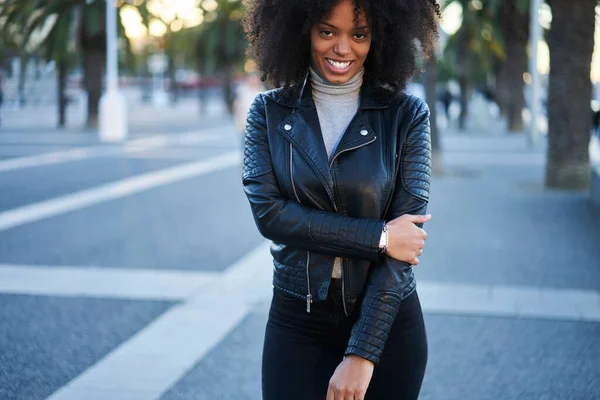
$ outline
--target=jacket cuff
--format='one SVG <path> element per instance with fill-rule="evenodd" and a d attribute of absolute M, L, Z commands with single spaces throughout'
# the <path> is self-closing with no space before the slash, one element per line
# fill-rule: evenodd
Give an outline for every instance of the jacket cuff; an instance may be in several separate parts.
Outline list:
<path fill-rule="evenodd" d="M 354 354 L 370 361 L 377 365 L 382 353 L 389 334 L 401 303 L 401 298 L 399 294 L 394 292 L 384 291 L 386 292 L 380 292 L 369 300 L 368 304 L 363 304 L 359 319 L 354 325 L 349 343 L 344 354 Z"/>
<path fill-rule="evenodd" d="M 373 364 L 378 365 L 380 358 L 380 354 L 371 353 L 360 347 L 352 346 L 348 346 L 345 353 L 345 356 L 352 354 L 360 357 L 372 362 Z"/>

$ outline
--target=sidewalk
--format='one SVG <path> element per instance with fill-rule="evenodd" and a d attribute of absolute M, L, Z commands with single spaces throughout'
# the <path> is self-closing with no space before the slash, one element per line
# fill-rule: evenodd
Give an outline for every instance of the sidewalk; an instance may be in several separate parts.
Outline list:
<path fill-rule="evenodd" d="M 189 130 L 190 125 L 199 127 L 198 129 L 210 127 L 229 118 L 220 98 L 212 98 L 209 102 L 205 112 L 201 113 L 198 99 L 194 97 L 180 99 L 176 104 L 160 107 L 155 107 L 148 103 L 143 103 L 137 99 L 128 99 L 128 116 L 129 134 L 133 136 Z M 97 130 L 86 128 L 84 115 L 79 104 L 75 103 L 68 106 L 66 118 L 67 123 L 65 128 L 57 128 L 58 115 L 57 105 L 26 106 L 22 108 L 11 108 L 3 107 L 0 111 L 0 135 L 8 133 L 40 134 L 59 133 L 70 135 L 80 135 L 97 136 Z"/>
<path fill-rule="evenodd" d="M 443 140 L 445 172 L 433 178 L 429 211 L 434 217 L 425 227 L 429 236 L 421 262 L 416 270 L 419 293 L 424 311 L 429 343 L 429 360 L 420 400 L 572 399 L 585 400 L 600 398 L 600 383 L 596 377 L 600 366 L 600 210 L 589 201 L 589 194 L 549 190 L 543 188 L 544 154 L 542 149 L 530 150 L 524 136 L 445 133 Z M 162 396 L 161 400 L 260 399 L 260 364 L 263 337 L 269 304 L 268 270 L 255 269 L 260 284 L 245 283 L 261 293 L 264 299 L 204 357 Z"/>
<path fill-rule="evenodd" d="M 420 400 L 576 399 L 587 400 L 600 397 L 600 383 L 597 378 L 600 362 L 600 208 L 591 205 L 589 194 L 547 190 L 543 187 L 544 153 L 542 149 L 530 150 L 523 135 L 497 135 L 486 137 L 479 134 L 455 134 L 447 132 L 443 139 L 445 172 L 433 178 L 429 210 L 434 218 L 425 227 L 429 237 L 421 263 L 416 270 L 419 292 L 424 311 L 429 341 L 429 361 Z M 258 400 L 260 396 L 260 360 L 263 336 L 269 304 L 267 287 L 261 286 L 266 298 L 204 358 L 161 398 L 165 400 L 204 399 L 239 399 Z"/>

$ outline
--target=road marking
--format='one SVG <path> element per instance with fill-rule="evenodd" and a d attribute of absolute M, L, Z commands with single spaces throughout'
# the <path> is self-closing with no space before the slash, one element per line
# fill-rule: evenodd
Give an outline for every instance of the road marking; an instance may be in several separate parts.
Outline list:
<path fill-rule="evenodd" d="M 75 297 L 94 297 L 120 299 L 170 301 L 191 299 L 195 293 L 223 279 L 223 273 L 179 270 L 62 266 L 45 266 L 0 264 L 0 293 L 11 294 Z M 600 321 L 600 293 L 592 290 L 563 289 L 505 285 L 460 284 L 418 280 L 418 290 L 424 312 L 447 314 L 460 314 L 490 316 L 526 317 L 560 320 Z M 249 281 L 253 279 L 250 274 Z"/>
<path fill-rule="evenodd" d="M 20 207 L 0 213 L 0 231 L 2 231 L 25 224 L 77 210 L 107 201 L 125 197 L 138 192 L 145 191 L 163 185 L 214 172 L 239 164 L 241 156 L 239 151 L 230 152 L 208 159 L 184 164 L 128 178 L 44 201 Z"/>
<path fill-rule="evenodd" d="M 0 264 L 0 293 L 30 295 L 36 295 L 70 297 L 94 297 L 136 300 L 155 300 L 180 301 L 186 299 L 199 290 L 214 282 L 221 274 L 214 272 L 182 271 L 96 267 L 33 266 Z"/>
<path fill-rule="evenodd" d="M 491 316 L 526 317 L 545 319 L 562 320 L 591 321 L 600 322 L 600 292 L 588 290 L 562 289 L 504 285 L 459 284 L 419 281 L 417 283 L 419 296 L 424 312 L 447 314 Z"/>
<path fill-rule="evenodd" d="M 99 143 L 98 137 L 85 133 L 69 133 L 65 132 L 55 133 L 30 133 L 24 132 L 20 133 L 10 132 L 2 132 L 0 135 L 0 146 L 7 144 L 25 144 L 29 143 L 36 144 L 78 145 L 89 145 Z"/>
<path fill-rule="evenodd" d="M 110 399 L 115 400 L 157 400 L 223 339 L 253 309 L 256 302 L 269 297 L 272 268 L 272 260 L 266 243 L 254 250 L 225 271 L 221 279 L 192 296 L 186 303 L 176 305 L 49 397 L 48 400 Z"/>
<path fill-rule="evenodd" d="M 37 154 L 41 154 L 51 152 L 70 150 L 74 148 L 70 146 L 48 145 L 0 145 L 0 156 L 17 157 L 32 156 Z"/>
<path fill-rule="evenodd" d="M 0 161 L 0 172 L 4 172 L 27 168 L 44 166 L 96 157 L 122 154 L 123 153 L 128 154 L 152 150 L 172 144 L 185 143 L 192 141 L 199 143 L 211 140 L 216 133 L 222 132 L 223 128 L 212 128 L 198 132 L 187 132 L 178 134 L 166 135 L 159 135 L 148 137 L 144 137 L 133 139 L 121 145 L 102 145 L 90 146 L 51 152 L 21 157 Z"/>
<path fill-rule="evenodd" d="M 19 292 L 14 288 L 18 280 L 31 280 L 30 285 L 21 283 L 21 290 L 31 293 L 31 287 L 46 279 L 54 281 L 44 287 L 54 294 L 62 293 L 73 294 L 72 286 L 83 283 L 87 290 L 112 296 L 117 291 L 108 287 L 125 275 L 131 284 L 139 275 L 139 285 L 152 286 L 143 294 L 158 300 L 172 300 L 178 284 L 183 283 L 187 297 L 184 302 L 173 307 L 50 396 L 48 400 L 110 399 L 115 400 L 158 400 L 190 370 L 196 365 L 252 311 L 258 306 L 266 307 L 271 294 L 272 258 L 269 252 L 269 243 L 265 242 L 226 270 L 210 283 L 197 283 L 196 288 L 182 281 L 186 276 L 196 281 L 202 274 L 173 271 L 123 271 L 110 268 L 103 272 L 94 270 L 59 268 L 54 273 L 43 267 L 4 266 L 6 273 L 0 276 L 0 283 L 8 277 L 10 292 Z M 418 289 L 424 312 L 458 315 L 525 317 L 591 321 L 600 322 L 600 295 L 597 291 L 556 289 L 498 285 L 461 284 L 425 281 L 418 281 Z M 120 297 L 129 289 L 134 296 L 139 296 L 139 289 L 130 284 L 118 290 Z M 164 292 L 158 289 L 160 279 L 169 281 Z M 100 282 L 91 289 L 90 280 L 101 275 Z M 34 268 L 28 277 L 21 269 Z M 69 275 L 80 275 L 74 282 Z M 63 279 L 62 289 L 57 283 Z"/>
<path fill-rule="evenodd" d="M 483 151 L 478 153 L 468 152 L 449 151 L 442 153 L 443 162 L 452 165 L 464 165 L 468 166 L 477 165 L 502 166 L 522 165 L 525 166 L 541 166 L 546 164 L 546 156 L 543 154 L 522 153 L 514 152 L 509 153 L 495 152 L 487 152 Z"/>
<path fill-rule="evenodd" d="M 133 154 L 124 155 L 124 157 L 138 159 L 153 159 L 176 160 L 191 160 L 201 158 L 209 152 L 214 152 L 215 149 L 224 150 L 222 149 L 232 150 L 241 148 L 232 145 L 223 143 L 218 145 L 213 144 L 203 145 L 202 147 L 188 148 L 180 148 L 172 147 L 156 150 L 151 150 Z"/>

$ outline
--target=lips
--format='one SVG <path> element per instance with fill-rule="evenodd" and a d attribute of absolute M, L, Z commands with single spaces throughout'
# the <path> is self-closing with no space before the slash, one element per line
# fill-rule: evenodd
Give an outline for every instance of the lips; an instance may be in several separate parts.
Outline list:
<path fill-rule="evenodd" d="M 343 61 L 333 60 L 329 58 L 326 58 L 328 64 L 332 66 L 334 68 L 341 71 L 348 69 L 348 68 L 352 62 L 353 61 Z"/>
<path fill-rule="evenodd" d="M 354 60 L 347 61 L 335 60 L 327 58 L 326 59 L 330 70 L 334 73 L 344 73 L 348 72 Z"/>

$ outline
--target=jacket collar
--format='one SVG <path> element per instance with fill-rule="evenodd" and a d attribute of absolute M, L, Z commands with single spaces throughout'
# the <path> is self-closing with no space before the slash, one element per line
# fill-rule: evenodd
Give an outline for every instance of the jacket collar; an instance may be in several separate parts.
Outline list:
<path fill-rule="evenodd" d="M 307 74 L 304 79 L 302 84 L 288 89 L 282 92 L 281 95 L 274 99 L 278 104 L 292 108 L 315 108 L 309 74 Z M 388 107 L 388 105 L 372 84 L 365 73 L 359 96 L 360 98 L 359 107 L 361 110 L 374 109 L 383 109 Z"/>
<path fill-rule="evenodd" d="M 330 169 L 333 162 L 340 153 L 360 148 L 374 142 L 376 138 L 376 134 L 362 111 L 368 109 L 382 109 L 388 107 L 387 104 L 379 102 L 373 94 L 371 87 L 363 81 L 360 94 L 360 104 L 359 109 L 342 135 L 332 155 L 328 158 L 323 140 L 317 111 L 313 99 L 309 79 L 307 79 L 301 88 L 293 91 L 287 91 L 275 100 L 277 103 L 295 109 L 285 119 L 278 124 L 277 131 L 288 139 L 318 176 L 329 196 L 333 206 L 335 204 L 333 182 Z"/>

